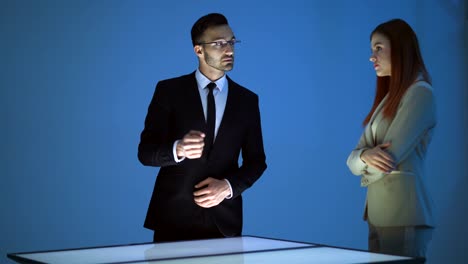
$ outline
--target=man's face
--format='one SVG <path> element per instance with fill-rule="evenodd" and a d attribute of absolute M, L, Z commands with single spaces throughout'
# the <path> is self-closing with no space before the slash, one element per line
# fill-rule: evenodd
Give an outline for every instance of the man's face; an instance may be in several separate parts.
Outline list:
<path fill-rule="evenodd" d="M 218 70 L 223 72 L 232 70 L 234 63 L 234 45 L 232 41 L 236 41 L 234 35 L 231 29 L 228 25 L 218 25 L 220 26 L 211 27 L 206 30 L 203 35 L 200 42 L 203 43 L 196 46 L 200 46 L 200 52 L 198 55 L 202 67 L 212 68 L 209 70 Z"/>

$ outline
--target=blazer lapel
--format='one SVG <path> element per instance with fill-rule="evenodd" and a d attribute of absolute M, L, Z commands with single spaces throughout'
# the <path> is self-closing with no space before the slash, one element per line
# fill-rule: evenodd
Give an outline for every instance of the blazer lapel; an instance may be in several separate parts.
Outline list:
<path fill-rule="evenodd" d="M 186 107 L 187 111 L 193 111 L 193 115 L 195 119 L 200 126 L 204 128 L 205 131 L 206 127 L 206 122 L 205 118 L 202 104 L 195 75 L 195 72 L 194 72 L 188 76 L 190 77 L 186 79 L 188 80 L 182 85 L 186 86 L 186 91 L 188 95 L 189 96 L 185 97 L 189 99 L 186 102 Z"/>
<path fill-rule="evenodd" d="M 379 105 L 374 113 L 373 117 L 370 122 L 371 126 L 376 126 L 375 131 L 373 134 L 373 141 L 375 145 L 381 144 L 385 142 L 382 142 L 382 141 L 388 128 L 389 123 L 388 119 L 384 118 L 383 113 L 383 107 L 386 101 L 387 97 L 388 96 L 386 96 Z"/>
<path fill-rule="evenodd" d="M 380 104 L 379 104 L 371 117 L 370 121 L 369 122 L 366 126 L 364 130 L 365 141 L 367 146 L 373 146 L 377 145 L 377 141 L 376 134 L 378 133 L 374 133 L 373 129 L 372 128 L 373 125 L 377 125 L 379 127 L 381 126 L 379 124 L 381 116 L 379 118 L 381 110 L 386 99 L 386 97 L 384 97 L 384 98 Z"/>
<path fill-rule="evenodd" d="M 372 116 L 370 120 L 369 124 L 372 124 L 378 116 L 380 113 L 382 109 L 387 98 L 387 96 L 385 96 L 377 107 Z"/>

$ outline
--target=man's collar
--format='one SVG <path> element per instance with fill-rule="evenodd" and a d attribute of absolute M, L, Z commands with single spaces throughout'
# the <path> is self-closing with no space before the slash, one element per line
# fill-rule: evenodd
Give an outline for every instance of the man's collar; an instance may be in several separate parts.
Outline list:
<path fill-rule="evenodd" d="M 208 84 L 212 82 L 212 81 L 208 79 L 205 75 L 202 74 L 198 68 L 197 69 L 195 75 L 197 82 L 199 86 L 199 89 L 204 89 Z M 225 73 L 222 77 L 215 81 L 216 85 L 220 91 L 223 91 L 227 84 L 227 80 L 226 75 Z"/>

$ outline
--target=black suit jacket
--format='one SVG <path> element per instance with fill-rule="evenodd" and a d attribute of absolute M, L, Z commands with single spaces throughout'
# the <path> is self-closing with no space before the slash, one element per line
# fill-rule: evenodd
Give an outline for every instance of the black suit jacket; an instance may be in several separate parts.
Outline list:
<path fill-rule="evenodd" d="M 192 159 L 186 159 L 176 164 L 173 154 L 173 144 L 191 130 L 206 131 L 206 123 L 194 73 L 179 77 L 161 81 L 157 84 L 153 98 L 149 106 L 138 150 L 138 157 L 141 163 L 147 166 L 161 167 L 158 174 L 144 225 L 147 228 L 155 230 L 159 228 L 185 228 L 193 221 L 197 221 L 201 211 L 210 215 L 222 233 L 226 236 L 234 236 L 241 235 L 242 227 L 242 192 L 251 186 L 262 174 L 266 167 L 257 95 L 228 78 L 228 94 L 224 114 L 214 143 L 208 158 Z M 193 195 L 194 185 L 209 177 L 220 179 L 228 179 L 233 189 L 233 195 L 232 199 L 226 199 L 217 206 L 207 209 L 200 207 L 195 204 Z M 241 152 L 243 165 L 239 166 L 239 158 Z"/>

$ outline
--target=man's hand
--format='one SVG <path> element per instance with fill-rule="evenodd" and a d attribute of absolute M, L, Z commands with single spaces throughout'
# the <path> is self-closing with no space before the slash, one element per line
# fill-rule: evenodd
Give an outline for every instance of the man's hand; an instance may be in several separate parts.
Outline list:
<path fill-rule="evenodd" d="M 387 153 L 384 149 L 388 148 L 392 143 L 385 143 L 377 146 L 371 149 L 366 150 L 361 153 L 361 158 L 367 165 L 375 168 L 384 173 L 389 173 L 394 170 L 395 170 L 395 166 L 394 161 L 390 154 Z"/>
<path fill-rule="evenodd" d="M 179 158 L 183 158 L 194 159 L 200 158 L 203 152 L 205 133 L 198 131 L 192 130 L 186 134 L 178 143 L 176 147 L 176 153 Z"/>
<path fill-rule="evenodd" d="M 195 185 L 195 188 L 202 188 L 194 192 L 194 199 L 195 203 L 201 207 L 208 208 L 213 207 L 217 205 L 223 201 L 226 197 L 230 195 L 230 189 L 227 182 L 224 180 L 220 180 L 210 177 Z"/>

